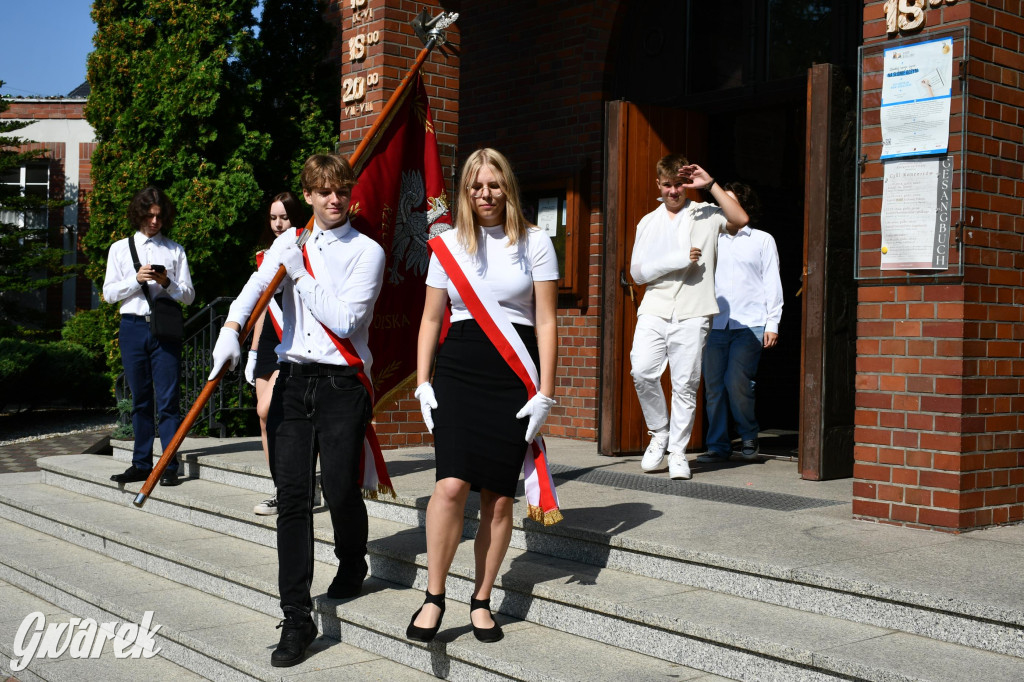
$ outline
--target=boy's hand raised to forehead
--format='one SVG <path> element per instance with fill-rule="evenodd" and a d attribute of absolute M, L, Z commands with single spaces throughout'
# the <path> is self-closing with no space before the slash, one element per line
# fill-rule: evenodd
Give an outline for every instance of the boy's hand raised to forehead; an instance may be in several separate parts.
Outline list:
<path fill-rule="evenodd" d="M 684 188 L 701 189 L 707 189 L 714 181 L 708 172 L 696 164 L 690 164 L 680 168 L 677 175 L 686 182 Z"/>

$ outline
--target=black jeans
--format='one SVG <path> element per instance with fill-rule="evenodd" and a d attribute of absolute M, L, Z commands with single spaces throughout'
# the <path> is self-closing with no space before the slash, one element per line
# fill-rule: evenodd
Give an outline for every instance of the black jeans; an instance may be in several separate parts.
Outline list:
<path fill-rule="evenodd" d="M 279 565 L 279 584 L 282 610 L 299 610 L 308 614 L 312 607 L 310 590 L 313 574 L 313 505 L 316 463 L 319 454 L 323 493 L 328 505 L 334 531 L 335 553 L 339 561 L 338 574 L 345 583 L 360 584 L 368 571 L 365 559 L 368 528 L 367 514 L 359 483 L 360 463 L 366 426 L 373 412 L 368 393 L 356 376 L 292 376 L 283 365 L 273 391 L 268 429 L 273 448 L 272 466 L 278 494 L 277 534 Z"/>

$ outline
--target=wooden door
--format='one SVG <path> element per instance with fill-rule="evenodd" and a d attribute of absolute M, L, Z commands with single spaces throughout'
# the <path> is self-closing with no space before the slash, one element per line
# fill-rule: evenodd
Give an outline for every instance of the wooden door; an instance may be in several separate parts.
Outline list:
<path fill-rule="evenodd" d="M 854 207 L 856 107 L 849 80 L 838 66 L 824 64 L 811 67 L 808 78 L 804 238 L 804 270 L 802 294 L 802 326 L 803 338 L 801 362 L 799 466 L 803 479 L 822 480 L 852 476 L 856 366 L 856 290 L 854 280 Z"/>
<path fill-rule="evenodd" d="M 602 335 L 600 449 L 604 455 L 632 454 L 643 450 L 647 443 L 646 427 L 630 374 L 629 354 L 642 290 L 628 284 L 629 257 L 632 250 L 636 226 L 644 215 L 657 208 L 656 162 L 668 153 L 683 153 L 694 163 L 703 163 L 706 152 L 706 116 L 697 113 L 616 101 L 606 103 L 607 159 L 605 185 L 605 232 L 603 282 L 604 303 Z M 702 396 L 698 395 L 698 413 L 689 447 L 698 447 L 703 443 Z M 667 371 L 663 381 L 667 398 L 670 394 Z"/>

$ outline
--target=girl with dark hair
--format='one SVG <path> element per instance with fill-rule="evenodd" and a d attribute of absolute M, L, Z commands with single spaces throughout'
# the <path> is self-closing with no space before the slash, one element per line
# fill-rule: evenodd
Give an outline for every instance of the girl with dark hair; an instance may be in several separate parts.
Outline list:
<path fill-rule="evenodd" d="M 263 449 L 269 465 L 269 452 L 267 434 L 267 422 L 273 389 L 278 373 L 278 358 L 275 350 L 281 339 L 280 332 L 281 311 L 278 303 L 272 302 L 256 322 L 253 332 L 253 340 L 245 368 L 245 376 L 248 382 L 255 386 Z M 294 192 L 286 191 L 275 196 L 269 205 L 266 224 L 259 242 L 261 249 L 257 254 L 257 266 L 261 263 L 263 255 L 275 238 L 292 228 L 305 226 L 306 218 L 301 204 Z M 277 494 L 253 507 L 257 515 L 273 515 L 277 513 Z"/>

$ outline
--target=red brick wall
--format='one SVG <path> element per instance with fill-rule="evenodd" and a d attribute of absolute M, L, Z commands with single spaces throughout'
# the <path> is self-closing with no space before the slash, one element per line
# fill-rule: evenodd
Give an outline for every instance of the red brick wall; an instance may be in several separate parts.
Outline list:
<path fill-rule="evenodd" d="M 357 16 L 349 0 L 330 0 L 326 18 L 340 28 L 335 46 L 342 80 L 374 73 L 379 76 L 379 83 L 367 87 L 363 111 L 355 111 L 342 103 L 339 152 L 347 156 L 352 154 L 422 50 L 423 44 L 413 31 L 411 21 L 424 8 L 434 16 L 442 10 L 439 3 L 386 0 L 368 0 L 359 9 L 366 12 Z M 447 186 L 451 188 L 450 169 L 453 163 L 453 152 L 458 140 L 458 124 L 459 28 L 457 24 L 446 31 L 448 45 L 432 51 L 420 71 L 428 94 Z M 375 425 L 382 447 L 389 448 L 430 443 L 431 439 L 422 422 L 417 401 L 410 388 L 393 394 L 393 401 L 377 410 Z M 348 40 L 356 35 L 377 31 L 381 38 L 378 43 L 366 46 L 366 57 L 361 61 L 350 61 Z M 415 342 L 419 319 L 418 310 L 411 328 L 404 330 L 411 344 Z"/>
<path fill-rule="evenodd" d="M 10 108 L 0 114 L 0 119 L 64 119 L 79 120 L 84 119 L 83 110 L 84 102 L 71 102 L 56 100 L 51 101 L 40 100 L 38 101 L 10 101 Z"/>
<path fill-rule="evenodd" d="M 965 168 L 967 221 L 962 252 L 965 265 L 963 281 L 904 280 L 894 284 L 865 281 L 859 287 L 856 432 L 853 511 L 856 517 L 912 526 L 957 531 L 1024 519 L 1024 328 L 1024 221 L 1022 214 L 1024 151 L 1021 125 L 1024 121 L 1024 3 L 1019 0 L 963 0 L 927 10 L 925 28 L 917 33 L 923 40 L 932 32 L 969 25 Z M 868 163 L 861 181 L 861 262 L 877 258 L 882 165 L 879 161 L 877 95 L 865 97 L 863 122 Z M 885 43 L 883 1 L 867 0 L 864 11 L 864 44 Z M 960 153 L 958 133 L 950 136 L 950 153 Z"/>
<path fill-rule="evenodd" d="M 90 223 L 89 199 L 93 186 L 91 175 L 91 157 L 97 147 L 97 143 L 79 143 L 79 174 L 78 227 L 76 245 L 78 263 L 88 263 L 88 259 L 83 250 L 83 238 L 89 229 Z M 92 282 L 83 273 L 76 276 L 75 310 L 87 310 L 92 308 Z"/>
<path fill-rule="evenodd" d="M 601 203 L 604 140 L 605 62 L 618 3 L 585 4 L 560 0 L 546 3 L 497 3 L 463 14 L 449 35 L 458 51 L 443 57 L 435 50 L 424 70 L 449 187 L 453 185 L 449 168 L 453 162 L 446 145 L 457 145 L 458 162 L 480 147 L 493 146 L 509 156 L 524 187 L 553 178 L 579 177 L 582 168 L 588 168 L 590 214 L 582 232 L 585 282 L 580 301 L 565 297 L 559 308 L 559 360 L 555 406 L 544 430 L 550 435 L 597 440 L 599 409 L 600 270 L 603 222 Z M 388 79 L 384 89 L 389 93 L 420 46 L 407 23 L 424 5 L 435 15 L 438 5 L 389 1 L 383 25 L 388 37 L 382 49 L 369 54 L 365 69 L 381 68 Z M 397 408 L 377 416 L 378 432 L 388 447 L 430 442 L 411 391 L 400 397 Z M 342 122 L 343 146 L 371 124 L 372 116 Z M 508 59 L 511 44 L 520 58 Z M 377 101 L 384 102 L 386 92 L 377 92 Z M 380 26 L 376 13 L 370 30 Z M 446 9 L 460 9 L 456 3 L 446 3 Z M 341 10 L 346 17 L 352 15 L 346 4 Z M 385 3 L 369 1 L 374 10 Z M 455 55 L 472 55 L 462 62 Z"/>

